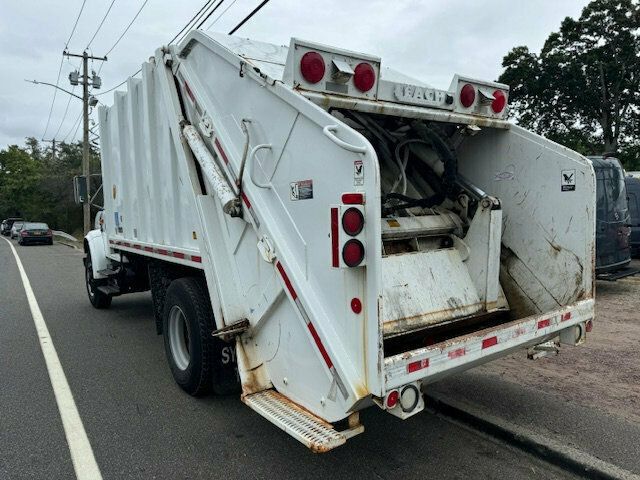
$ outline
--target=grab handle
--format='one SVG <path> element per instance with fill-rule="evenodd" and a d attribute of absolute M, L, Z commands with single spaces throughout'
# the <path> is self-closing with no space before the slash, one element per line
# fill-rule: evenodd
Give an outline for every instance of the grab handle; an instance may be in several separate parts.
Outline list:
<path fill-rule="evenodd" d="M 363 146 L 359 146 L 348 143 L 338 138 L 335 133 L 338 129 L 338 125 L 328 125 L 323 128 L 323 132 L 329 139 L 342 148 L 352 152 L 361 153 L 366 153 L 367 148 Z"/>
<path fill-rule="evenodd" d="M 253 184 L 258 187 L 267 189 L 271 187 L 270 183 L 262 183 L 258 181 L 254 178 L 254 164 L 255 156 L 258 151 L 262 149 L 271 149 L 273 145 L 269 144 L 259 144 L 252 149 L 249 155 L 247 164 L 249 171 L 249 176 Z"/>

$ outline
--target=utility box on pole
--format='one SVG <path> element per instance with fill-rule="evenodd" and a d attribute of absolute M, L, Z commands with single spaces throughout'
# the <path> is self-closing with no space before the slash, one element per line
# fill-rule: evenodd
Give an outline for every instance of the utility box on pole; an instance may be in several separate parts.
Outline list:
<path fill-rule="evenodd" d="M 74 196 L 75 203 L 78 204 L 88 203 L 88 198 L 86 184 L 87 186 L 86 177 L 84 176 L 80 175 L 78 176 L 74 176 L 73 180 Z"/>

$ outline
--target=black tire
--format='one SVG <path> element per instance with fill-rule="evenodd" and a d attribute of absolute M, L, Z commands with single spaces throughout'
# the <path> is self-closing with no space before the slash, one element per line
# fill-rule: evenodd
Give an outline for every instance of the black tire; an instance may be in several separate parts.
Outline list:
<path fill-rule="evenodd" d="M 212 391 L 217 394 L 227 394 L 239 391 L 236 364 L 228 362 L 223 365 L 222 349 L 230 345 L 211 336 L 214 327 L 214 318 L 206 285 L 202 279 L 194 277 L 185 277 L 173 281 L 167 290 L 164 304 L 163 319 L 163 329 L 165 350 L 172 374 L 177 384 L 186 392 L 194 396 L 200 396 Z M 174 345 L 180 350 L 188 346 L 188 364 L 185 358 L 172 350 Z M 184 320 L 177 319 L 181 314 Z"/>
<path fill-rule="evenodd" d="M 165 268 L 151 261 L 148 265 L 149 284 L 151 292 L 153 309 L 156 328 L 156 333 L 159 335 L 163 333 L 163 315 L 166 295 L 168 287 L 171 282 L 171 277 Z"/>
<path fill-rule="evenodd" d="M 111 305 L 112 297 L 98 290 L 97 287 L 105 283 L 103 280 L 98 280 L 94 279 L 93 275 L 91 255 L 88 251 L 85 260 L 85 280 L 87 293 L 90 301 L 94 308 L 99 309 L 106 309 Z"/>
<path fill-rule="evenodd" d="M 48 245 L 53 245 L 54 241 L 53 243 L 53 239 L 52 239 L 48 241 Z"/>

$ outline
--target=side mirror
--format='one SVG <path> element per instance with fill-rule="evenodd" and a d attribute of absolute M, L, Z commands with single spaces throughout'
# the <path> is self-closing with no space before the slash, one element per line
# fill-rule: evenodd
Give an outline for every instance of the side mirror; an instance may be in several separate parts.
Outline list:
<path fill-rule="evenodd" d="M 86 176 L 74 176 L 73 181 L 74 195 L 74 199 L 76 204 L 82 204 L 88 201 L 87 195 L 86 180 Z"/>

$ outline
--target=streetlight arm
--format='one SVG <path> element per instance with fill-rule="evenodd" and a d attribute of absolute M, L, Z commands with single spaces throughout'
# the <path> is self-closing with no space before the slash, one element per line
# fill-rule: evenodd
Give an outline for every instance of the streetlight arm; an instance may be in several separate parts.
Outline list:
<path fill-rule="evenodd" d="M 56 85 L 50 83 L 37 81 L 35 80 L 27 80 L 25 79 L 26 82 L 36 84 L 41 84 L 50 86 L 62 91 L 72 96 L 81 100 L 83 100 L 83 98 L 75 94 Z"/>

